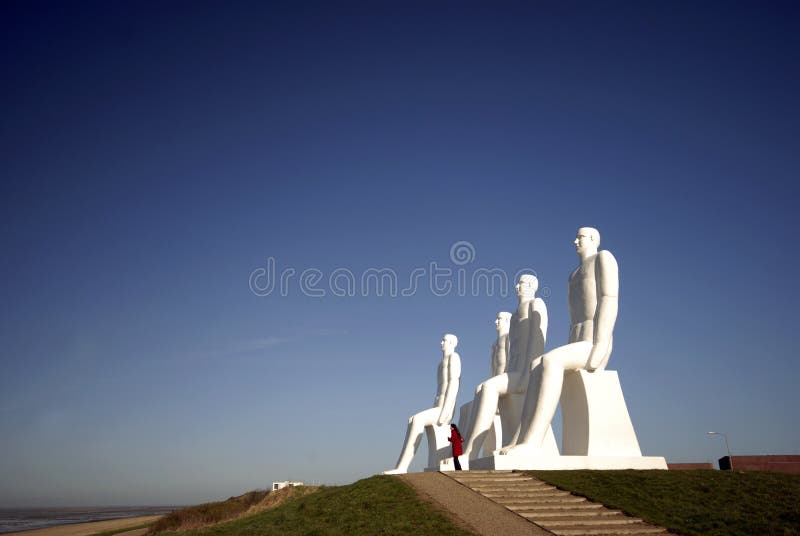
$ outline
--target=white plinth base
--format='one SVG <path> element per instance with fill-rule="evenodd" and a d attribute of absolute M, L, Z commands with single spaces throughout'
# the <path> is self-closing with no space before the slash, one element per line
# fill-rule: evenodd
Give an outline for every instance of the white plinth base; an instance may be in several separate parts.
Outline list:
<path fill-rule="evenodd" d="M 492 454 L 494 455 L 470 461 L 470 468 L 474 470 L 574 470 L 584 469 L 605 470 L 630 469 L 667 469 L 665 457 L 643 456 L 522 456 Z"/>
<path fill-rule="evenodd" d="M 455 468 L 452 457 L 442 458 L 436 465 L 429 466 L 424 469 L 425 472 L 444 472 L 455 471 Z M 460 456 L 459 460 L 461 464 L 462 470 L 469 470 L 469 462 L 466 456 Z"/>
<path fill-rule="evenodd" d="M 617 372 L 608 370 L 591 373 L 584 370 L 565 372 L 561 398 L 563 440 L 561 454 L 568 456 L 607 457 L 641 457 L 641 452 L 623 395 Z"/>

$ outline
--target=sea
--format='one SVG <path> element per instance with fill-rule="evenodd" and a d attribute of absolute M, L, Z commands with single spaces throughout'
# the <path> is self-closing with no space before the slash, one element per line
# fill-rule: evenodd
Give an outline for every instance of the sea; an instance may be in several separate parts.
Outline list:
<path fill-rule="evenodd" d="M 38 529 L 70 524 L 154 515 L 162 515 L 183 507 L 177 506 L 138 506 L 132 507 L 63 508 L 0 508 L 0 534 L 18 531 Z"/>

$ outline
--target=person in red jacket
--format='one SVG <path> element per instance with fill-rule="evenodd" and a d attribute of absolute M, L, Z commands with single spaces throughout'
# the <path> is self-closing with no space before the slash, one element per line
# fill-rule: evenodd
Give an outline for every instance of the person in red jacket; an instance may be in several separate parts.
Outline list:
<path fill-rule="evenodd" d="M 451 436 L 447 439 L 452 445 L 452 451 L 455 469 L 455 470 L 460 471 L 462 470 L 458 457 L 463 454 L 462 443 L 463 439 L 459 431 L 457 426 L 455 424 L 451 424 Z"/>

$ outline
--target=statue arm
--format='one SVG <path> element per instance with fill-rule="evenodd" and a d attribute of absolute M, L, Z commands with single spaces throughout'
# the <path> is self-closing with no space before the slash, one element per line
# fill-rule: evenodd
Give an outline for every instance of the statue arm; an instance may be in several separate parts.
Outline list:
<path fill-rule="evenodd" d="M 503 374 L 506 370 L 507 362 L 507 336 L 504 340 L 500 336 L 495 344 L 495 366 L 492 372 L 492 376 Z"/>
<path fill-rule="evenodd" d="M 442 360 L 437 369 L 437 389 L 433 407 L 441 409 L 443 406 L 448 380 L 447 376 L 448 358 L 443 356 Z"/>
<path fill-rule="evenodd" d="M 460 357 L 457 353 L 453 353 L 450 358 L 445 377 L 446 386 L 443 403 L 437 424 L 441 425 L 446 424 L 452 421 L 460 379 L 461 369 Z"/>
<path fill-rule="evenodd" d="M 595 268 L 595 274 L 597 285 L 597 306 L 594 321 L 594 333 L 593 346 L 587 362 L 587 369 L 592 371 L 601 365 L 602 361 L 608 354 L 612 340 L 613 329 L 616 321 L 618 310 L 618 297 L 619 283 L 617 262 L 611 253 L 607 251 L 600 251 L 597 256 Z"/>
<path fill-rule="evenodd" d="M 537 358 L 544 353 L 548 323 L 548 317 L 546 305 L 541 298 L 536 298 L 534 302 L 532 320 L 530 323 L 531 329 L 528 346 L 529 355 L 527 356 L 529 365 Z"/>

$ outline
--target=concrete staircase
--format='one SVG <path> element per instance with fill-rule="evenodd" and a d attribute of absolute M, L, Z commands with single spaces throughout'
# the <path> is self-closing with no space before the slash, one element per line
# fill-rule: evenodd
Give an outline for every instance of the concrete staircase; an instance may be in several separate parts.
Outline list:
<path fill-rule="evenodd" d="M 556 488 L 542 481 L 519 472 L 503 471 L 463 471 L 444 473 L 458 482 L 489 499 L 502 505 L 548 531 L 559 536 L 604 536 L 619 535 L 632 536 L 658 534 L 667 534 L 666 529 L 646 523 L 640 519 L 628 516 L 620 511 L 607 508 L 601 504 L 591 502 L 584 498 Z"/>

